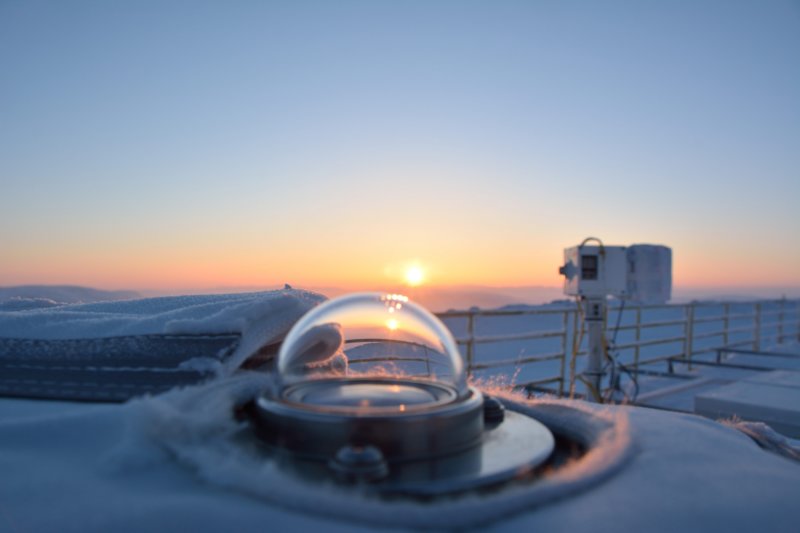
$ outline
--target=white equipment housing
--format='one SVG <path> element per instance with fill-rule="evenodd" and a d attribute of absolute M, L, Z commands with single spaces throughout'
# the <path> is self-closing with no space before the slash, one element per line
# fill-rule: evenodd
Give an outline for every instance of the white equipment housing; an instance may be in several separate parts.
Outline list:
<path fill-rule="evenodd" d="M 586 385 L 586 397 L 591 400 L 602 401 L 601 385 L 605 371 L 605 362 L 609 357 L 605 337 L 606 297 L 611 296 L 641 304 L 664 304 L 671 298 L 671 249 L 661 245 L 604 246 L 598 239 L 590 237 L 578 246 L 565 249 L 564 254 L 565 263 L 558 271 L 565 276 L 564 292 L 568 295 L 580 297 L 586 330 L 588 334 L 586 366 L 580 377 Z M 587 245 L 591 241 L 596 241 L 597 245 Z"/>
<path fill-rule="evenodd" d="M 611 296 L 642 304 L 664 304 L 671 298 L 672 272 L 672 254 L 670 248 L 662 245 L 637 244 L 629 246 L 613 246 L 585 245 L 568 248 L 564 251 L 565 265 L 559 270 L 565 277 L 564 292 L 568 295 L 589 298 L 603 298 Z"/>

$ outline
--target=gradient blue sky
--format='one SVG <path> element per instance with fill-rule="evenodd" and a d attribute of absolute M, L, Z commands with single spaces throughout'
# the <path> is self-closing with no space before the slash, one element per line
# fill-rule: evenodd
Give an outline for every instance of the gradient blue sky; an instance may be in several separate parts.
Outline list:
<path fill-rule="evenodd" d="M 556 285 L 562 249 L 594 234 L 611 244 L 651 242 L 673 246 L 677 286 L 800 286 L 800 2 L 784 1 L 559 2 L 555 1 L 251 2 L 50 2 L 1 0 L 0 11 L 0 285 L 27 283 L 77 283 L 108 288 L 177 290 L 203 287 L 267 285 L 287 281 L 300 285 L 375 286 L 398 279 L 408 264 L 419 263 L 435 284 Z"/>

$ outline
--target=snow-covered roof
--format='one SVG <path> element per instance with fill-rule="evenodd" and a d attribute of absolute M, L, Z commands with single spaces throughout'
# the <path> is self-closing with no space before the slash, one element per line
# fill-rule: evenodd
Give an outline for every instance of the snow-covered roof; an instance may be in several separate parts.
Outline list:
<path fill-rule="evenodd" d="M 233 409 L 272 384 L 268 373 L 234 371 L 243 358 L 280 338 L 302 312 L 320 300 L 320 296 L 294 291 L 267 294 L 191 297 L 94 304 L 0 314 L 0 337 L 27 336 L 44 340 L 78 336 L 237 332 L 244 339 L 214 380 L 155 396 L 146 396 L 121 404 L 93 404 L 0 398 L 0 530 L 20 531 L 263 530 L 352 530 L 390 527 L 451 529 L 482 526 L 495 530 L 656 531 L 698 530 L 753 531 L 791 531 L 800 520 L 796 498 L 800 483 L 800 464 L 761 449 L 751 438 L 734 428 L 696 416 L 628 406 L 598 406 L 575 401 L 505 396 L 508 406 L 536 417 L 557 432 L 593 433 L 596 437 L 588 455 L 535 482 L 515 484 L 500 490 L 423 502 L 404 498 L 381 499 L 368 491 L 299 479 L 254 446 L 246 423 L 232 417 Z"/>

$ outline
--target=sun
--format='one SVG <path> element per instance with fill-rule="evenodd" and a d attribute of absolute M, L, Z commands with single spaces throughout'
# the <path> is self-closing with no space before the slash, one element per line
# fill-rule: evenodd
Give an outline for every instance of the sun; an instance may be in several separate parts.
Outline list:
<path fill-rule="evenodd" d="M 405 280 L 408 285 L 413 286 L 417 286 L 423 283 L 425 276 L 423 269 L 418 265 L 413 265 L 408 268 L 405 273 Z"/>

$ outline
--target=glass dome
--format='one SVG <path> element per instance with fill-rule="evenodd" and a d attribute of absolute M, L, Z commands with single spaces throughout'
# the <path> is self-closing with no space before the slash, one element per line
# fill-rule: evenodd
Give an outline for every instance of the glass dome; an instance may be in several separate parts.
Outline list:
<path fill-rule="evenodd" d="M 291 403 L 331 407 L 346 410 L 364 408 L 371 410 L 411 410 L 462 399 L 469 395 L 463 361 L 451 333 L 438 318 L 403 295 L 378 293 L 355 293 L 330 300 L 308 312 L 290 331 L 280 349 L 277 367 L 283 398 Z M 300 386 L 320 380 L 342 382 L 347 386 L 328 387 Z"/>

